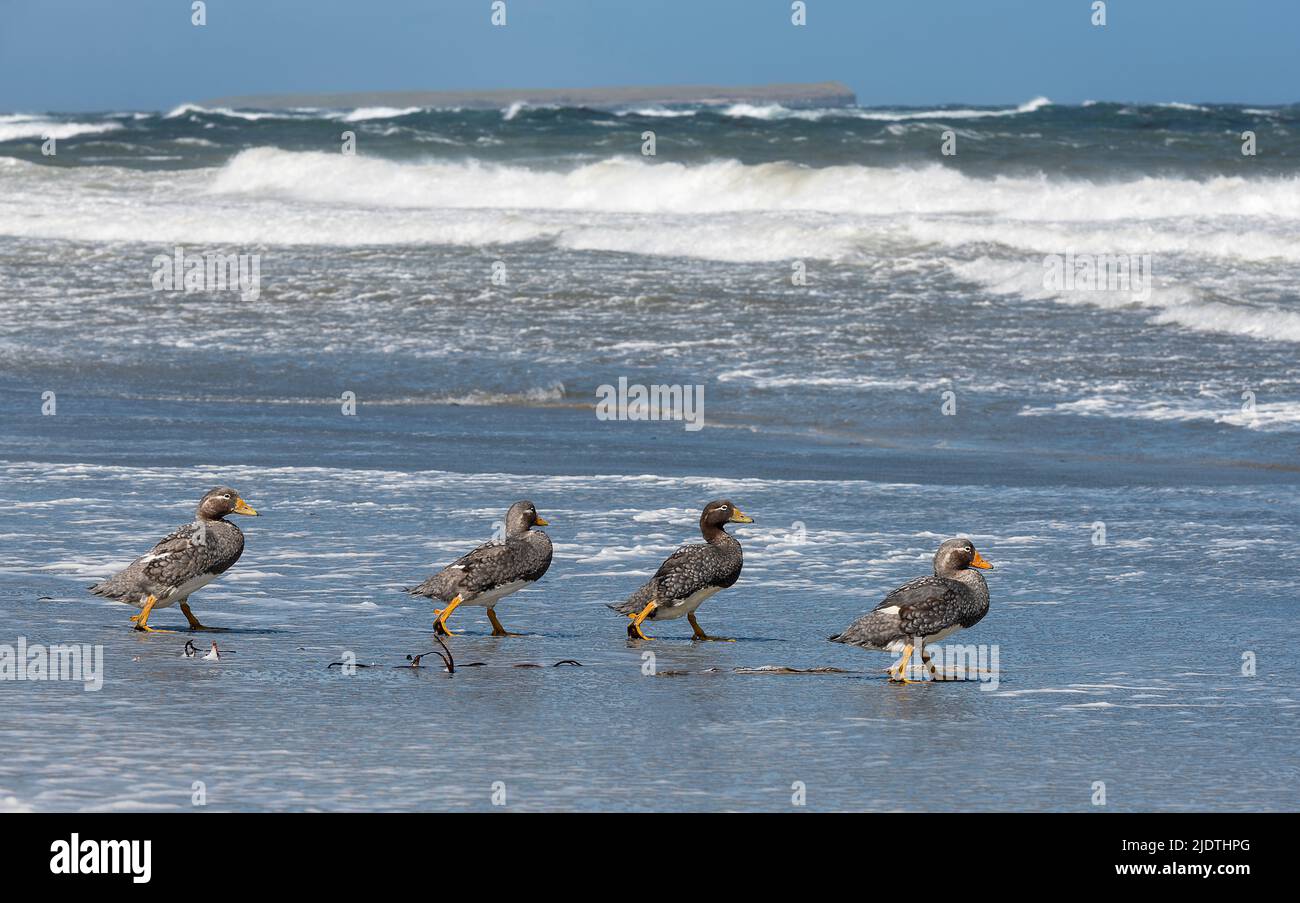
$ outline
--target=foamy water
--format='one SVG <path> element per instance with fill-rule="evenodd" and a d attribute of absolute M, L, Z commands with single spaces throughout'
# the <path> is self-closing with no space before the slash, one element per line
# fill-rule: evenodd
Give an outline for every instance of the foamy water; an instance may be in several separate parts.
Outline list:
<path fill-rule="evenodd" d="M 824 260 L 862 265 L 909 248 L 952 261 L 950 273 L 1000 295 L 1036 300 L 1052 294 L 1043 284 L 1043 257 L 1062 253 L 1149 255 L 1158 281 L 1153 298 L 1137 301 L 1127 292 L 1073 293 L 1058 300 L 1110 308 L 1147 307 L 1157 312 L 1144 322 L 1288 343 L 1300 340 L 1300 314 L 1269 292 L 1259 295 L 1260 282 L 1292 283 L 1300 268 L 1300 182 L 1294 177 L 1133 178 L 1102 184 L 1087 180 L 1004 176 L 989 180 L 933 164 L 887 168 L 857 165 L 813 168 L 789 162 L 749 164 L 734 160 L 689 164 L 614 157 L 565 169 L 489 162 L 403 161 L 264 147 L 240 152 L 218 167 L 164 172 L 91 167 L 66 171 L 13 160 L 0 170 L 8 188 L 0 204 L 0 235 L 70 241 L 334 246 L 431 244 L 489 248 L 544 241 L 565 249 L 738 263 Z M 1237 279 L 1240 263 L 1269 267 L 1262 280 Z M 356 111 L 367 120 L 410 111 Z M 107 179 L 119 187 L 111 193 L 95 189 Z"/>
<path fill-rule="evenodd" d="M 0 531 L 7 539 L 0 594 L 10 632 L 33 641 L 104 644 L 104 689 L 92 694 L 67 683 L 9 684 L 4 692 L 13 727 L 0 737 L 0 807 L 10 810 L 189 808 L 193 781 L 204 781 L 212 809 L 489 809 L 493 782 L 505 781 L 511 809 L 788 809 L 792 782 L 803 781 L 815 810 L 898 809 L 904 792 L 912 807 L 1089 810 L 1093 781 L 1109 781 L 1111 809 L 1192 809 L 1246 810 L 1295 808 L 1295 789 L 1275 780 L 1289 756 L 1297 677 L 1285 653 L 1290 604 L 1286 586 L 1261 579 L 1248 599 L 1233 596 L 1243 574 L 1296 563 L 1289 525 L 1274 511 L 1275 491 L 1036 489 L 591 472 L 554 475 L 236 465 L 192 467 L 10 463 L 0 466 Z M 999 646 L 996 690 L 974 683 L 889 687 L 880 672 L 890 657 L 829 643 L 825 639 L 901 581 L 924 570 L 939 539 L 960 530 L 992 560 L 990 613 L 962 642 Z M 232 630 L 212 636 L 226 652 L 219 663 L 183 657 L 184 633 L 132 634 L 125 607 L 87 594 L 83 587 L 189 516 L 195 486 L 229 481 L 264 513 L 242 521 L 248 549 L 236 567 L 191 600 L 203 620 Z M 502 622 L 525 637 L 493 640 L 481 612 L 461 611 L 452 622 L 457 672 L 399 670 L 407 654 L 429 651 L 430 606 L 399 589 L 491 533 L 503 500 L 527 493 L 551 523 L 556 559 L 543 581 L 497 606 Z M 700 609 L 701 624 L 738 642 L 692 644 L 677 622 L 654 626 L 650 645 L 628 645 L 623 620 L 602 605 L 631 591 L 694 527 L 696 500 L 723 494 L 742 504 L 757 522 L 734 530 L 746 553 L 742 580 Z M 925 780 L 957 747 L 979 780 L 936 785 Z M 1093 545 L 1091 520 L 1103 515 L 1112 525 L 1108 544 Z M 1259 678 L 1240 676 L 1242 647 L 1258 656 Z M 165 736 L 169 756 L 139 758 L 139 747 Z M 667 779 L 685 746 L 693 750 L 689 774 Z M 363 667 L 350 676 L 330 666 L 350 652 Z M 178 629 L 182 618 L 172 609 L 151 619 L 160 628 Z M 450 736 L 459 748 L 497 751 L 458 757 L 436 738 Z M 782 668 L 839 668 L 841 673 L 782 674 Z M 642 673 L 646 649 L 655 652 L 658 677 Z M 1255 636 L 1234 637 L 1247 608 Z M 933 743 L 935 724 L 945 724 L 946 745 Z M 93 748 L 69 740 L 91 729 Z"/>
<path fill-rule="evenodd" d="M 114 122 L 105 122 L 93 123 L 56 120 L 36 115 L 18 114 L 0 114 L 0 144 L 26 139 L 36 139 L 41 142 L 51 139 L 63 139 L 83 135 L 104 133 L 122 128 L 121 124 Z"/>

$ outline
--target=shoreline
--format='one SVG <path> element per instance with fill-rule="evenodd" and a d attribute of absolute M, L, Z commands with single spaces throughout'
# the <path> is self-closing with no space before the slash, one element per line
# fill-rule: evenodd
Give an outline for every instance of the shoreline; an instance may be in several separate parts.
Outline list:
<path fill-rule="evenodd" d="M 640 430 L 608 429 L 578 409 L 537 406 L 412 405 L 397 413 L 390 407 L 366 408 L 363 431 L 308 410 L 286 418 L 283 407 L 214 402 L 197 418 L 191 406 L 177 402 L 119 421 L 129 408 L 106 415 L 73 415 L 101 441 L 93 448 L 65 452 L 46 418 L 24 425 L 16 414 L 13 431 L 0 442 L 0 465 L 73 465 L 154 468 L 202 466 L 478 474 L 561 477 L 654 475 L 670 478 L 754 479 L 781 482 L 859 482 L 929 486 L 980 485 L 1029 489 L 1053 487 L 1081 490 L 1124 487 L 1245 489 L 1300 486 L 1300 468 L 1275 462 L 1232 459 L 1211 454 L 1173 461 L 1131 450 L 1110 455 L 1033 446 L 1011 449 L 979 444 L 956 446 L 882 432 L 876 434 L 775 424 L 723 415 L 707 430 L 688 434 L 675 422 L 645 422 Z M 201 424 L 240 424 L 245 436 L 214 449 L 202 436 Z M 142 428 L 155 437 L 159 450 L 143 456 L 130 439 Z M 283 442 L 285 429 L 313 437 L 306 445 Z M 744 464 L 736 465 L 737 433 L 743 433 Z M 546 436 L 544 455 L 525 437 Z"/>

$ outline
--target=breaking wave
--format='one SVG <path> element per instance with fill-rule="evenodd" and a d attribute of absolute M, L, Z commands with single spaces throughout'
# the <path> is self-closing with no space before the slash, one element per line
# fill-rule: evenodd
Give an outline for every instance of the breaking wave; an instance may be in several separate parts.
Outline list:
<path fill-rule="evenodd" d="M 919 214 L 983 214 L 1013 220 L 1066 222 L 1164 219 L 1178 217 L 1243 216 L 1300 219 L 1300 179 L 1223 177 L 1204 179 L 1151 177 L 1108 183 L 1041 177 L 974 178 L 943 166 L 907 167 L 834 166 L 815 168 L 782 162 L 747 165 L 731 159 L 692 165 L 612 157 L 564 171 L 477 162 L 400 162 L 327 153 L 258 148 L 241 152 L 218 171 L 209 188 L 213 194 L 274 196 L 298 201 L 401 208 L 501 208 L 695 214 L 754 211 L 800 211 L 860 215 Z"/>

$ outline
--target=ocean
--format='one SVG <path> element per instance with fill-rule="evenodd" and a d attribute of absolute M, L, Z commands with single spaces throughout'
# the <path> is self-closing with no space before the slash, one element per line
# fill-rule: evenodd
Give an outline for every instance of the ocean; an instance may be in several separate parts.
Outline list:
<path fill-rule="evenodd" d="M 1300 106 L 1060 104 L 1039 97 L 1010 107 L 787 109 L 779 106 L 251 111 L 184 106 L 160 113 L 0 113 L 0 643 L 102 645 L 104 683 L 0 680 L 8 728 L 0 734 L 0 810 L 194 809 L 197 789 L 210 809 L 827 810 L 1253 810 L 1298 808 L 1296 638 L 1300 425 Z M 989 616 L 953 641 L 996 652 L 996 680 L 895 685 L 884 679 L 890 656 L 825 642 L 894 587 L 926 572 L 939 541 L 966 534 L 993 565 Z M 235 486 L 263 517 L 239 520 L 248 542 L 240 562 L 191 601 L 225 654 L 218 663 L 183 656 L 187 633 L 132 633 L 126 608 L 85 591 L 191 517 L 200 495 L 219 484 Z M 398 667 L 431 647 L 432 604 L 401 592 L 491 535 L 509 504 L 534 500 L 557 549 L 548 575 L 496 607 L 517 638 L 492 639 L 481 609 L 461 608 L 451 620 L 456 672 Z M 741 581 L 700 608 L 701 625 L 737 643 L 692 643 L 684 620 L 649 624 L 650 644 L 630 643 L 608 603 L 629 595 L 696 527 L 703 504 L 729 497 L 756 521 L 733 529 L 746 553 Z M 602 389 L 623 384 L 698 399 L 698 427 L 660 402 L 601 414 Z M 175 608 L 155 613 L 152 626 L 181 629 Z M 191 292 L 182 260 L 203 261 Z"/>

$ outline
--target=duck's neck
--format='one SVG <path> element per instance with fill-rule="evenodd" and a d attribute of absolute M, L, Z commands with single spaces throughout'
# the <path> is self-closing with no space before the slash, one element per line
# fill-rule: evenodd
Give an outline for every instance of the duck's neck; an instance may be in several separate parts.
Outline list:
<path fill-rule="evenodd" d="M 950 579 L 960 582 L 967 586 L 981 602 L 987 603 L 989 596 L 987 585 L 983 577 L 978 570 L 968 568 L 959 570 L 955 573 L 950 575 Z"/>
<path fill-rule="evenodd" d="M 709 543 L 714 545 L 728 543 L 726 542 L 735 540 L 720 526 L 708 523 L 701 523 L 701 531 L 705 540 Z"/>
<path fill-rule="evenodd" d="M 512 511 L 507 514 L 506 523 L 506 535 L 509 537 L 516 537 L 525 534 L 529 529 L 531 525 L 526 515 L 521 512 L 516 511 Z"/>

